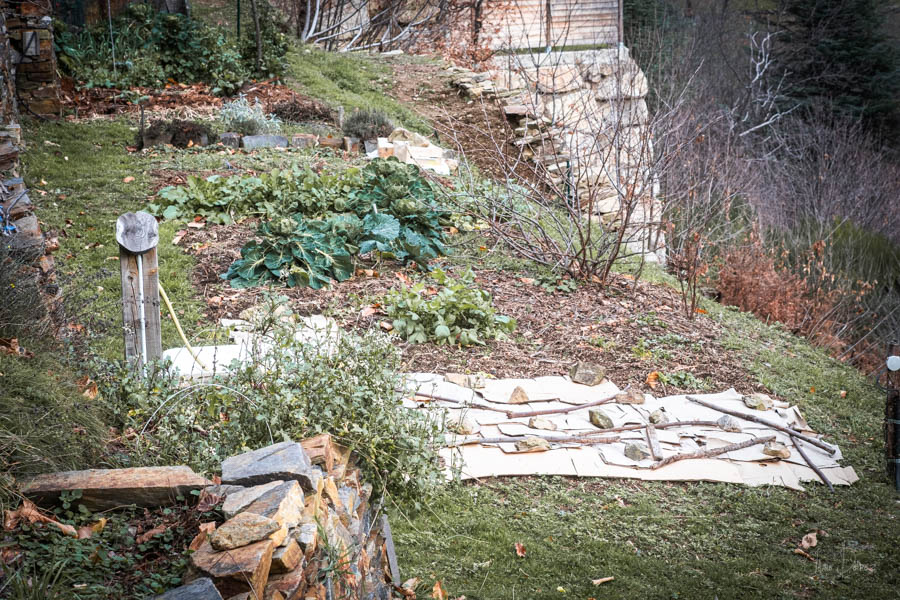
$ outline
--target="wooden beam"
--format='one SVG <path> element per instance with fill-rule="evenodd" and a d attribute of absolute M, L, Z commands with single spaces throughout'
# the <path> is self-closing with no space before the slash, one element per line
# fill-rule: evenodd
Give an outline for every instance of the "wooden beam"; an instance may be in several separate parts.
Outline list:
<path fill-rule="evenodd" d="M 129 213 L 116 220 L 116 238 L 119 243 L 120 252 L 119 257 L 122 287 L 122 305 L 125 357 L 127 361 L 137 361 L 139 365 L 158 359 L 162 354 L 157 245 L 158 241 L 158 228 L 155 218 L 146 213 Z M 143 349 L 146 344 L 146 357 Z"/>

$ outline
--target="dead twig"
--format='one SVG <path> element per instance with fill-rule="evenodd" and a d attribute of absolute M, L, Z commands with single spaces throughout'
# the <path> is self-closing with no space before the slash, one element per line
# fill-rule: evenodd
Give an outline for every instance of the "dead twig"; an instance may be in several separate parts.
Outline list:
<path fill-rule="evenodd" d="M 800 433 L 795 430 L 789 428 L 755 415 L 745 413 L 721 407 L 692 396 L 686 396 L 689 400 L 696 403 L 716 411 L 749 421 L 758 423 L 798 438 L 804 441 L 822 449 L 832 455 L 836 453 L 836 448 L 822 441 Z"/>
<path fill-rule="evenodd" d="M 619 442 L 619 436 L 605 437 L 599 437 L 594 434 L 586 434 L 588 435 L 564 436 L 503 436 L 491 438 L 481 438 L 469 437 L 454 443 L 447 444 L 447 447 L 455 447 L 476 444 L 514 443 L 523 441 L 529 437 L 536 437 L 551 443 L 601 444 Z"/>
<path fill-rule="evenodd" d="M 810 467 L 828 488 L 834 494 L 834 488 L 829 480 L 819 467 L 815 465 L 803 449 L 800 443 L 800 439 L 795 435 L 791 434 L 791 438 L 795 447 L 800 455 Z"/>
<path fill-rule="evenodd" d="M 421 397 L 439 401 L 447 402 L 456 404 L 460 404 L 468 408 L 475 408 L 508 414 L 506 410 L 487 405 L 471 402 L 467 402 L 424 392 L 417 391 L 412 393 L 414 397 Z M 400 390 L 397 390 L 401 393 L 407 393 Z"/>
<path fill-rule="evenodd" d="M 586 408 L 593 407 L 612 402 L 616 396 L 627 391 L 630 387 L 630 384 L 622 390 L 612 395 L 602 399 L 584 404 L 567 407 L 568 408 L 542 410 L 516 413 L 512 411 L 506 411 L 508 418 L 530 417 L 554 414 L 565 414 Z"/>
<path fill-rule="evenodd" d="M 654 470 L 678 461 L 687 459 L 708 458 L 729 452 L 746 448 L 751 446 L 770 442 L 775 440 L 776 436 L 773 435 L 764 437 L 751 439 L 746 441 L 712 449 L 701 450 L 696 452 L 677 454 L 658 461 L 649 467 Z"/>
<path fill-rule="evenodd" d="M 661 448 L 658 437 L 656 433 L 656 429 L 653 424 L 648 424 L 646 427 L 646 435 L 651 456 L 654 460 L 658 461 L 663 459 Z"/>

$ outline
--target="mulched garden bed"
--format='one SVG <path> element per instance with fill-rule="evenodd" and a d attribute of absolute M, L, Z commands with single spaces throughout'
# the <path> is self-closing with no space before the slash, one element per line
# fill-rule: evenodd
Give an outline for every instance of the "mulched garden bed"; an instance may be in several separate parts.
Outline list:
<path fill-rule="evenodd" d="M 500 377 L 526 377 L 567 373 L 574 360 L 584 360 L 604 364 L 610 377 L 619 387 L 629 384 L 658 395 L 683 391 L 673 385 L 658 384 L 654 390 L 646 381 L 652 371 L 669 374 L 688 372 L 714 390 L 736 387 L 743 392 L 754 391 L 753 380 L 741 366 L 741 359 L 720 345 L 721 327 L 704 313 L 689 321 L 682 309 L 680 297 L 675 290 L 615 275 L 605 291 L 594 285 L 581 285 L 573 292 L 549 291 L 524 274 L 479 268 L 476 272 L 478 286 L 492 293 L 497 312 L 517 319 L 517 327 L 510 340 L 466 348 L 430 344 L 413 345 L 398 341 L 407 371 L 442 372 L 455 371 L 484 372 Z M 204 294 L 209 321 L 236 317 L 244 309 L 259 302 L 261 289 L 235 290 L 219 277 L 240 254 L 240 247 L 254 236 L 256 222 L 249 220 L 235 225 L 186 228 L 178 244 L 198 258 L 192 276 L 195 287 Z M 392 262 L 360 264 L 357 276 L 322 290 L 278 288 L 278 292 L 288 297 L 294 310 L 301 315 L 323 313 L 333 316 L 347 331 L 380 327 L 386 316 L 380 311 L 371 316 L 362 316 L 361 309 L 373 304 L 388 290 L 401 286 L 404 280 L 421 276 L 413 270 Z M 453 265 L 445 258 L 445 270 Z"/>

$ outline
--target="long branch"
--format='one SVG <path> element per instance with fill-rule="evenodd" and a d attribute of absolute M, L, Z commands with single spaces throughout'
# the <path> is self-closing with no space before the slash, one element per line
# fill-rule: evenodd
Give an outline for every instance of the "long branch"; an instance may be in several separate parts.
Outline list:
<path fill-rule="evenodd" d="M 790 436 L 799 454 L 822 481 L 829 489 L 834 494 L 834 489 L 831 483 L 822 470 L 816 465 L 812 461 L 803 449 L 798 438 L 794 435 Z"/>
<path fill-rule="evenodd" d="M 686 396 L 689 400 L 696 403 L 716 411 L 749 421 L 758 423 L 798 438 L 804 441 L 820 448 L 832 455 L 836 453 L 837 449 L 831 445 L 769 420 L 750 414 L 721 407 L 692 396 Z"/>
<path fill-rule="evenodd" d="M 673 455 L 653 463 L 650 468 L 654 470 L 658 469 L 671 463 L 687 459 L 708 458 L 733 451 L 738 450 L 762 443 L 766 443 L 776 440 L 776 435 L 766 436 L 767 437 L 756 438 L 733 444 L 713 449 L 708 449 L 687 453 Z"/>

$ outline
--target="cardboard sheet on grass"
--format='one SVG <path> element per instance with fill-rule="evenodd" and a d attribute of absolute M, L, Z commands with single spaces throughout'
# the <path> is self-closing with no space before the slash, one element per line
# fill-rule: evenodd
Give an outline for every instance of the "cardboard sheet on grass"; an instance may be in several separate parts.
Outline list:
<path fill-rule="evenodd" d="M 559 376 L 530 379 L 485 379 L 474 382 L 475 389 L 451 383 L 441 375 L 419 373 L 406 375 L 408 391 L 420 394 L 404 401 L 410 408 L 435 404 L 447 410 L 447 421 L 464 416 L 477 426 L 477 432 L 467 436 L 447 432 L 449 446 L 441 450 L 449 475 L 457 468 L 463 479 L 523 475 L 561 475 L 585 477 L 618 477 L 648 480 L 690 481 L 696 480 L 761 485 L 776 485 L 802 491 L 802 482 L 821 481 L 796 450 L 789 434 L 740 418 L 741 432 L 727 432 L 720 428 L 700 425 L 656 429 L 663 457 L 725 446 L 754 438 L 773 435 L 792 452 L 788 459 L 776 459 L 763 453 L 762 443 L 711 458 L 681 460 L 653 470 L 653 459 L 637 461 L 624 455 L 627 443 L 647 443 L 645 428 L 608 434 L 619 441 L 598 444 L 553 442 L 549 451 L 519 452 L 514 442 L 481 442 L 489 438 L 573 437 L 599 431 L 589 420 L 589 408 L 540 417 L 555 425 L 556 430 L 536 429 L 529 426 L 530 417 L 515 417 L 516 413 L 581 406 L 613 395 L 621 390 L 607 380 L 596 386 L 581 385 Z M 607 403 L 599 407 L 612 419 L 614 427 L 648 424 L 652 412 L 662 410 L 669 422 L 717 421 L 723 414 L 698 404 L 681 395 L 658 398 L 646 394 L 644 404 Z M 786 427 L 793 427 L 810 436 L 816 437 L 796 407 L 777 403 L 773 409 L 764 411 L 749 409 L 734 388 L 720 393 L 691 395 L 724 408 L 755 415 Z M 842 466 L 840 449 L 833 455 L 811 444 L 803 443 L 804 452 L 834 485 L 849 485 L 859 479 L 851 466 Z M 517 386 L 526 392 L 529 403 L 509 404 L 510 396 Z M 492 407 L 496 411 L 469 406 L 470 404 Z M 437 400 L 425 396 L 436 396 L 448 400 Z"/>

